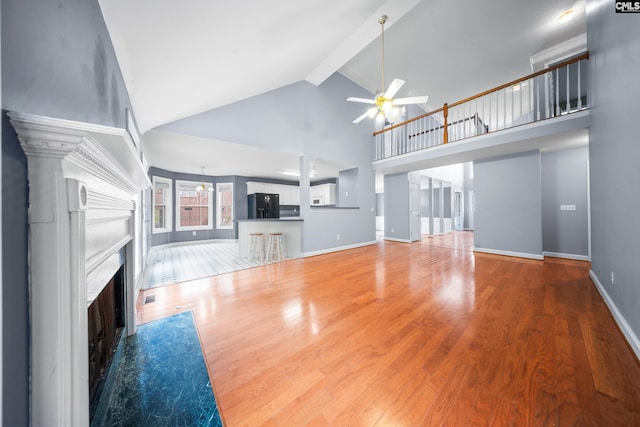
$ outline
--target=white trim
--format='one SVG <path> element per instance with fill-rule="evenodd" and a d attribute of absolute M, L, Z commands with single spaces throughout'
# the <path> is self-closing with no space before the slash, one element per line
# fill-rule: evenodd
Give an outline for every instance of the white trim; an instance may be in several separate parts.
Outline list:
<path fill-rule="evenodd" d="M 564 253 L 559 253 L 553 252 L 543 251 L 543 257 L 549 257 L 567 259 L 582 261 L 590 261 L 590 260 L 589 256 L 585 255 L 570 254 Z"/>
<path fill-rule="evenodd" d="M 353 249 L 361 247 L 374 245 L 378 243 L 375 241 L 366 242 L 350 245 L 320 250 L 318 251 L 306 252 L 302 254 L 302 257 L 308 257 L 326 254 L 346 250 Z"/>
<path fill-rule="evenodd" d="M 590 270 L 589 275 L 608 307 L 616 322 L 638 359 L 640 359 L 640 340 L 634 332 L 607 292 L 606 290 L 597 277 L 593 270 Z"/>
<path fill-rule="evenodd" d="M 587 198 L 587 210 L 588 232 L 588 249 L 589 259 L 591 259 L 592 250 L 592 246 L 591 241 L 592 243 L 591 222 L 591 200 L 590 193 L 591 195 L 590 180 L 590 163 L 588 159 L 586 163 L 587 173 L 587 192 L 586 190 Z"/>
<path fill-rule="evenodd" d="M 175 219 L 176 217 L 175 226 L 175 231 L 186 231 L 209 230 L 213 230 L 213 194 L 207 190 L 201 191 L 203 192 L 209 193 L 208 202 L 208 210 L 207 225 L 197 226 L 180 226 L 180 210 L 181 206 L 180 201 L 180 191 L 181 185 L 198 187 L 201 183 L 201 182 L 185 180 L 175 180 Z"/>
<path fill-rule="evenodd" d="M 412 243 L 412 241 L 407 239 L 403 239 L 395 238 L 384 236 L 383 239 L 386 240 L 398 242 L 407 243 Z"/>
<path fill-rule="evenodd" d="M 134 147 L 134 143 L 125 129 L 22 113 L 7 112 L 11 123 L 18 133 L 22 147 L 27 155 L 46 155 L 51 157 L 64 158 L 69 161 L 68 168 L 65 172 L 66 177 L 80 173 L 89 173 L 129 194 L 133 194 L 150 187 L 151 183 Z M 71 166 L 81 167 L 79 171 Z"/>
<path fill-rule="evenodd" d="M 171 179 L 154 175 L 152 178 L 152 188 L 151 195 L 152 207 L 151 217 L 152 234 L 166 233 L 173 231 L 172 220 L 173 222 L 173 182 Z M 155 220 L 155 187 L 157 182 L 169 185 L 168 186 L 168 190 L 165 196 L 165 227 L 156 227 Z"/>
<path fill-rule="evenodd" d="M 136 148 L 140 145 L 140 134 L 138 130 L 135 122 L 131 113 L 131 110 L 127 108 L 126 111 L 126 127 L 130 137 Z"/>
<path fill-rule="evenodd" d="M 232 208 L 232 216 L 230 225 L 221 225 L 220 221 L 222 217 L 221 209 L 222 205 L 221 200 L 221 187 L 229 185 L 231 189 L 232 199 L 234 201 L 234 191 L 235 191 L 233 182 L 220 182 L 216 184 L 215 192 L 216 202 L 216 229 L 227 230 L 233 230 L 235 222 L 235 206 L 233 202 L 231 206 Z"/>
<path fill-rule="evenodd" d="M 576 55 L 587 51 L 587 37 L 586 32 L 573 38 L 537 53 L 530 56 L 530 64 L 533 73 L 543 69 L 548 68 L 551 63 L 555 63 Z"/>
<path fill-rule="evenodd" d="M 229 243 L 234 242 L 238 243 L 238 239 L 205 239 L 201 240 L 194 240 L 178 242 L 174 242 L 158 245 L 152 246 L 149 251 L 150 254 L 152 251 L 156 251 L 160 249 L 183 246 L 203 244 L 207 244 L 219 242 L 220 243 Z"/>
<path fill-rule="evenodd" d="M 538 260 L 544 260 L 543 255 L 517 252 L 492 249 L 474 247 L 472 251 L 477 252 L 492 254 L 497 255 L 509 256 L 523 258 Z"/>

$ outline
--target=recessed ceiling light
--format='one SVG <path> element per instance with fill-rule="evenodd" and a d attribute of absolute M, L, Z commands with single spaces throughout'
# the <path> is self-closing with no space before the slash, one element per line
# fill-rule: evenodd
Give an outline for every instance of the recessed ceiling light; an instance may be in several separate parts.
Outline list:
<path fill-rule="evenodd" d="M 280 172 L 283 176 L 284 175 L 299 177 L 300 175 L 299 171 L 295 170 L 284 170 Z M 316 174 L 315 172 L 315 168 L 314 166 L 309 174 L 309 177 L 313 178 Z"/>
<path fill-rule="evenodd" d="M 562 23 L 566 23 L 567 22 L 573 18 L 576 12 L 572 9 L 568 9 L 559 15 L 558 20 L 558 22 Z"/>

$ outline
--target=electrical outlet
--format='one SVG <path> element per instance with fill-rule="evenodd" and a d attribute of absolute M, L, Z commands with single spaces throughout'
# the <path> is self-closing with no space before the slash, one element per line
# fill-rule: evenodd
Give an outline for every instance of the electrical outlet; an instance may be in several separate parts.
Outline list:
<path fill-rule="evenodd" d="M 615 284 L 614 277 L 614 273 L 615 272 L 611 271 L 611 283 L 612 285 Z"/>
<path fill-rule="evenodd" d="M 394 233 L 395 229 L 394 231 L 394 228 L 391 228 L 391 232 Z"/>
<path fill-rule="evenodd" d="M 341 237 L 340 234 L 337 234 L 337 240 L 340 240 Z"/>
<path fill-rule="evenodd" d="M 193 231 L 193 236 L 196 236 L 196 231 Z"/>

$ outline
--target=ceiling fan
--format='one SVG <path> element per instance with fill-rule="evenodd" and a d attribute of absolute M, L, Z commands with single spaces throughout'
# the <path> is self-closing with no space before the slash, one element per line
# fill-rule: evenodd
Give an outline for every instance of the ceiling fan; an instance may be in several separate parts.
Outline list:
<path fill-rule="evenodd" d="M 376 121 L 387 121 L 391 123 L 395 122 L 401 119 L 403 114 L 403 106 L 411 104 L 423 104 L 427 102 L 429 96 L 418 96 L 393 99 L 395 95 L 400 89 L 404 85 L 405 81 L 398 79 L 394 79 L 385 92 L 384 61 L 384 25 L 388 17 L 382 14 L 378 19 L 382 29 L 381 39 L 382 41 L 382 90 L 376 97 L 372 99 L 353 97 L 347 98 L 347 101 L 357 102 L 375 105 L 353 121 L 353 123 L 358 123 L 367 117 L 376 117 Z"/>

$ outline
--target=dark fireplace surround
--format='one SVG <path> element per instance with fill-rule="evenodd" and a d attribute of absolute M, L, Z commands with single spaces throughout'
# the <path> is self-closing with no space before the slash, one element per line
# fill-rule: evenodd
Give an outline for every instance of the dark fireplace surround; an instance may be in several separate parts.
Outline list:
<path fill-rule="evenodd" d="M 90 418 L 93 418 L 94 411 L 99 402 L 109 372 L 126 323 L 125 308 L 125 284 L 124 265 L 122 265 L 88 308 L 88 337 Z"/>

